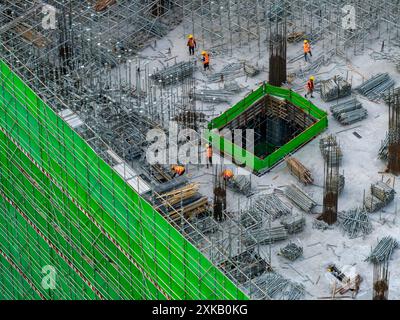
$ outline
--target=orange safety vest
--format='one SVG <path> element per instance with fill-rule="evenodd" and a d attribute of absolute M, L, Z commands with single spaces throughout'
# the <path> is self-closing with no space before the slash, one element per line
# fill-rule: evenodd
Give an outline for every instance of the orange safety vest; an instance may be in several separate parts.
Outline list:
<path fill-rule="evenodd" d="M 314 82 L 312 80 L 308 80 L 307 85 L 308 90 L 314 90 Z"/>
<path fill-rule="evenodd" d="M 228 169 L 226 170 L 224 170 L 223 175 L 224 179 L 228 179 L 227 180 L 233 177 L 234 175 L 232 171 Z"/>
<path fill-rule="evenodd" d="M 303 47 L 304 49 L 304 53 L 309 53 L 311 50 L 310 44 L 309 43 L 305 43 Z"/>
<path fill-rule="evenodd" d="M 208 147 L 207 150 L 207 156 L 208 158 L 212 158 L 213 154 L 213 152 L 212 147 Z"/>
<path fill-rule="evenodd" d="M 208 54 L 207 54 L 203 56 L 203 63 L 205 64 L 209 63 L 210 59 Z"/>
<path fill-rule="evenodd" d="M 176 166 L 172 169 L 179 175 L 181 175 L 185 172 L 185 168 L 182 166 Z"/>
<path fill-rule="evenodd" d="M 195 47 L 196 45 L 196 41 L 193 37 L 192 39 L 189 39 L 187 45 L 187 46 L 191 47 Z"/>

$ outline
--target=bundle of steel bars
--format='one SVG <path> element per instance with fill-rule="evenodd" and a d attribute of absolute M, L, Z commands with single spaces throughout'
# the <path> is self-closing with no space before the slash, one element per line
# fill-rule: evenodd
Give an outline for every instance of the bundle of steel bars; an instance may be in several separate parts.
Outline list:
<path fill-rule="evenodd" d="M 303 215 L 292 215 L 285 217 L 283 217 L 280 221 L 281 225 L 283 225 L 289 234 L 293 234 L 301 232 L 304 228 L 306 223 L 305 217 L 301 216 Z"/>
<path fill-rule="evenodd" d="M 345 97 L 350 95 L 351 93 L 351 84 L 349 83 L 345 80 L 338 76 L 336 76 L 332 78 L 327 80 L 324 80 L 320 82 L 321 86 L 320 91 L 321 89 L 321 96 L 322 100 L 326 102 Z"/>
<path fill-rule="evenodd" d="M 372 194 L 386 204 L 390 203 L 394 198 L 395 194 L 395 190 L 386 183 L 382 181 L 379 181 L 374 184 L 371 185 L 371 194 Z"/>
<path fill-rule="evenodd" d="M 294 261 L 300 257 L 303 253 L 303 248 L 300 246 L 299 246 L 292 242 L 289 243 L 289 244 L 282 248 L 280 250 L 278 254 L 290 260 L 290 261 Z"/>
<path fill-rule="evenodd" d="M 174 84 L 181 81 L 186 78 L 191 76 L 194 71 L 194 66 L 193 62 L 188 62 L 182 61 L 166 68 L 151 75 L 150 78 L 154 80 L 156 84 L 162 86 Z"/>
<path fill-rule="evenodd" d="M 196 91 L 193 96 L 195 100 L 197 100 L 210 103 L 216 103 L 229 102 L 231 98 L 232 94 L 232 92 L 222 89 L 215 90 L 209 89 L 203 89 Z"/>
<path fill-rule="evenodd" d="M 273 194 L 262 194 L 252 199 L 252 210 L 256 210 L 260 212 L 264 213 L 264 215 L 269 217 L 274 220 L 282 216 L 290 215 L 291 211 L 291 208 L 283 202 L 281 200 L 277 195 Z"/>
<path fill-rule="evenodd" d="M 304 298 L 305 294 L 305 290 L 304 285 L 290 281 L 291 280 L 286 279 L 281 275 L 275 272 L 269 272 L 264 275 L 255 281 L 260 288 L 263 288 L 268 296 L 269 297 L 275 300 L 299 300 Z M 262 299 L 262 293 L 260 293 L 260 299 Z"/>
<path fill-rule="evenodd" d="M 367 212 L 361 208 L 355 208 L 339 214 L 338 217 L 339 224 L 345 233 L 352 239 L 362 236 L 366 236 L 372 232 L 372 226 Z"/>
<path fill-rule="evenodd" d="M 377 264 L 388 261 L 390 258 L 393 252 L 399 245 L 398 241 L 393 238 L 389 236 L 386 236 L 379 241 L 376 247 L 372 250 L 371 254 L 367 257 L 366 261 L 373 262 L 371 263 Z"/>
<path fill-rule="evenodd" d="M 295 205 L 302 210 L 308 213 L 310 213 L 312 210 L 317 204 L 313 199 L 302 190 L 295 185 L 293 184 L 286 186 L 286 187 L 284 191 L 285 196 Z"/>
<path fill-rule="evenodd" d="M 284 226 L 277 226 L 269 228 L 258 228 L 246 230 L 242 237 L 244 245 L 249 248 L 259 245 L 266 245 L 285 240 L 288 238 L 288 233 Z"/>
<path fill-rule="evenodd" d="M 374 76 L 365 82 L 355 89 L 357 91 L 364 96 L 371 100 L 378 100 L 383 97 L 385 93 L 389 90 L 394 87 L 395 82 L 391 78 L 388 73 L 381 73 Z"/>
<path fill-rule="evenodd" d="M 339 103 L 330 107 L 330 110 L 334 118 L 338 119 L 339 115 L 343 113 L 347 113 L 354 110 L 361 109 L 362 105 L 356 98 L 352 98 L 352 99 Z"/>

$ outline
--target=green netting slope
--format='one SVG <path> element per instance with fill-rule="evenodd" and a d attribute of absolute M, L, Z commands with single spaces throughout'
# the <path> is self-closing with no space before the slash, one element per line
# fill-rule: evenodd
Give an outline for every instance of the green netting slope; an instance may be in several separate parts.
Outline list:
<path fill-rule="evenodd" d="M 247 299 L 246 295 L 142 198 L 107 164 L 95 153 L 85 141 L 29 88 L 4 62 L 0 61 L 0 210 L 1 217 L 0 244 L 0 277 L 5 278 L 0 287 L 0 298 L 91 299 Z M 56 270 L 56 289 L 48 289 L 42 284 L 44 266 L 53 266 Z"/>

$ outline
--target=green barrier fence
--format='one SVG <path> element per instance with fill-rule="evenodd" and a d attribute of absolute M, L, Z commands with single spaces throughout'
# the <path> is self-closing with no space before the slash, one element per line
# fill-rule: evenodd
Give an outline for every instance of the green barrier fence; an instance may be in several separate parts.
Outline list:
<path fill-rule="evenodd" d="M 19 78 L 4 62 L 0 61 L 0 211 L 1 215 L 0 264 L 7 266 L 0 271 L 0 276 L 9 279 L 0 285 L 0 298 L 93 299 L 248 299 L 246 295 L 163 217 L 94 152 L 88 144 Z M 48 289 L 42 283 L 44 275 L 42 270 L 43 266 L 53 266 L 57 273 L 56 288 Z M 20 287 L 13 287 L 13 283 L 20 278 L 28 280 L 20 281 Z"/>
<path fill-rule="evenodd" d="M 317 107 L 308 100 L 296 93 L 288 89 L 272 86 L 265 83 L 218 117 L 212 120 L 209 124 L 209 131 L 206 138 L 213 143 L 214 148 L 221 150 L 226 155 L 233 159 L 239 164 L 245 164 L 246 167 L 256 172 L 261 172 L 269 169 L 275 165 L 287 155 L 306 143 L 315 137 L 327 128 L 328 124 L 327 113 Z M 222 128 L 249 108 L 258 100 L 264 97 L 265 95 L 269 95 L 285 99 L 303 110 L 317 120 L 316 123 L 291 140 L 280 148 L 263 159 L 258 157 L 221 136 L 217 131 Z"/>

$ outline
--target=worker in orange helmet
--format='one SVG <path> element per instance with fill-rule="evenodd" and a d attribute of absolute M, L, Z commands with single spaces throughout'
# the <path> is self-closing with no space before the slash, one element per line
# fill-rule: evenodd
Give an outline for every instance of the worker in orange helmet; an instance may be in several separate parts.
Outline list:
<path fill-rule="evenodd" d="M 225 181 L 227 181 L 231 180 L 234 176 L 233 172 L 231 172 L 233 171 L 229 169 L 225 169 L 222 173 L 222 176 Z"/>
<path fill-rule="evenodd" d="M 173 165 L 171 168 L 171 169 L 173 173 L 173 177 L 171 178 L 175 178 L 178 174 L 178 176 L 182 176 L 185 172 L 185 167 L 180 165 Z"/>
<path fill-rule="evenodd" d="M 211 168 L 213 164 L 212 165 L 213 150 L 211 144 L 207 144 L 206 147 L 207 164 L 206 164 L 208 169 L 210 164 Z"/>
<path fill-rule="evenodd" d="M 314 90 L 314 80 L 315 80 L 314 76 L 311 76 L 307 82 L 306 86 L 307 94 L 306 92 L 305 96 L 307 99 L 309 94 L 310 94 L 312 99 L 313 98 L 314 98 L 313 94 Z"/>
<path fill-rule="evenodd" d="M 303 46 L 304 52 L 304 56 L 306 63 L 308 60 L 308 55 L 309 53 L 310 57 L 312 57 L 311 46 L 308 40 L 304 40 L 304 44 Z"/>
<path fill-rule="evenodd" d="M 197 46 L 196 40 L 195 39 L 191 33 L 188 37 L 188 40 L 187 45 L 189 49 L 189 53 L 190 55 L 194 55 L 195 49 Z"/>
<path fill-rule="evenodd" d="M 204 68 L 204 71 L 209 70 L 209 66 L 210 60 L 209 54 L 205 51 L 201 51 L 203 52 L 201 53 L 203 57 L 202 59 Z"/>

